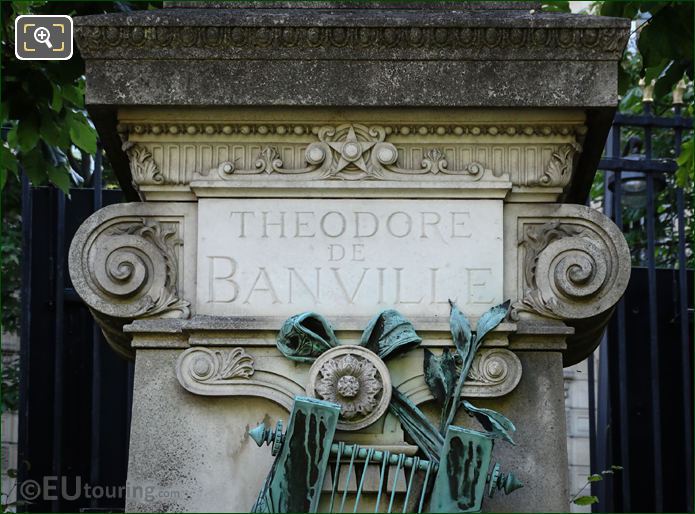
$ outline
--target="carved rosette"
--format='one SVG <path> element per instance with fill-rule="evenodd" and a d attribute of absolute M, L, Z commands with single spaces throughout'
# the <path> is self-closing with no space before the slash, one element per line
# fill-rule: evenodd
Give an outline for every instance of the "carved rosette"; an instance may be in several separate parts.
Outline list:
<path fill-rule="evenodd" d="M 579 320 L 596 316 L 610 310 L 623 294 L 628 282 L 630 271 L 630 257 L 627 243 L 617 227 L 609 220 L 600 214 L 587 208 L 583 213 L 585 219 L 558 220 L 542 223 L 523 223 L 522 228 L 523 236 L 519 244 L 523 252 L 523 297 L 512 306 L 511 318 L 518 320 L 523 313 L 531 313 L 550 318 L 566 320 Z"/>
<path fill-rule="evenodd" d="M 388 407 L 391 396 L 391 381 L 387 367 L 377 355 L 361 346 L 341 345 L 325 352 L 314 362 L 310 370 L 307 393 L 311 396 L 336 403 L 342 407 L 338 428 L 342 430 L 358 430 L 372 424 L 382 416 Z"/>

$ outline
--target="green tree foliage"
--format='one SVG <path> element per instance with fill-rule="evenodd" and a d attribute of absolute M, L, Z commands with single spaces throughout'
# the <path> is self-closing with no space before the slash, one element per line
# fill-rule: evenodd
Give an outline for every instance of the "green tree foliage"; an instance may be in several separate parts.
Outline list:
<path fill-rule="evenodd" d="M 667 2 L 660 1 L 642 2 L 607 2 L 600 2 L 599 15 L 645 20 L 644 24 L 640 26 L 637 47 L 639 58 L 639 75 L 644 77 L 648 84 L 655 79 L 655 97 L 663 97 L 669 94 L 677 83 L 685 74 L 689 80 L 693 79 L 693 1 Z M 619 92 L 624 94 L 635 85 L 634 76 L 623 66 L 620 71 Z"/>
<path fill-rule="evenodd" d="M 135 7 L 148 8 L 149 3 L 129 4 L 118 2 L 50 2 L 46 1 L 12 2 L 2 1 L 0 5 L 2 17 L 2 60 L 3 94 L 0 110 L 3 130 L 2 145 L 0 149 L 0 187 L 4 187 L 10 174 L 17 176 L 21 167 L 34 185 L 52 184 L 67 193 L 72 183 L 79 184 L 88 176 L 80 162 L 81 151 L 90 156 L 97 152 L 97 134 L 84 107 L 85 80 L 84 75 L 84 62 L 76 48 L 70 61 L 23 61 L 16 59 L 14 47 L 14 25 L 16 17 L 23 14 L 67 14 L 73 16 L 102 13 L 112 11 L 129 11 Z"/>
<path fill-rule="evenodd" d="M 5 332 L 14 332 L 18 329 L 20 308 L 19 292 L 21 279 L 21 204 L 20 169 L 24 172 L 33 185 L 52 184 L 67 193 L 70 187 L 89 180 L 90 170 L 90 155 L 97 152 L 97 138 L 95 130 L 84 107 L 84 62 L 76 48 L 70 61 L 21 61 L 16 59 L 14 47 L 14 25 L 16 17 L 23 14 L 65 14 L 74 16 L 152 7 L 150 3 L 94 2 L 51 2 L 43 1 L 17 2 L 1 1 L 0 5 L 2 38 L 2 59 L 0 63 L 3 82 L 0 106 L 1 129 L 0 136 L 0 188 L 2 192 L 2 228 L 0 235 L 0 250 L 2 281 L 2 327 Z M 110 170 L 106 161 L 104 171 L 108 175 Z"/>
<path fill-rule="evenodd" d="M 591 10 L 602 15 L 624 17 L 635 20 L 633 37 L 625 50 L 619 70 L 620 113 L 642 114 L 644 110 L 643 86 L 653 87 L 653 101 L 649 107 L 656 116 L 674 116 L 673 93 L 677 86 L 684 87 L 681 114 L 693 118 L 693 2 L 595 2 Z M 663 174 L 657 176 L 656 213 L 656 239 L 655 258 L 657 266 L 676 267 L 678 260 L 678 214 L 676 192 L 678 187 L 683 188 L 686 200 L 685 227 L 688 267 L 695 266 L 692 244 L 695 229 L 690 208 L 693 192 L 693 131 L 684 132 L 680 155 L 676 155 L 674 144 L 674 133 L 672 129 L 654 129 L 652 135 L 652 157 L 676 159 L 679 166 L 675 175 Z M 622 209 L 624 233 L 630 245 L 634 266 L 645 265 L 647 256 L 646 206 L 633 206 L 624 204 Z M 644 129 L 624 126 L 621 130 L 621 141 L 626 142 L 635 137 L 644 140 Z M 603 202 L 604 174 L 597 174 L 592 193 L 592 201 Z"/>

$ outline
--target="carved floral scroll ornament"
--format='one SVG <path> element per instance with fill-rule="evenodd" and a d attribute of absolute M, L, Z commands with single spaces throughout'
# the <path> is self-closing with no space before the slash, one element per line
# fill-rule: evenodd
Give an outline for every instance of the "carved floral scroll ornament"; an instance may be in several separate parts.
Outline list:
<path fill-rule="evenodd" d="M 243 348 L 239 347 L 228 350 L 224 349 L 211 350 L 207 348 L 200 348 L 196 347 L 188 350 L 182 355 L 181 361 L 182 365 L 178 366 L 179 372 L 185 374 L 186 378 L 202 384 L 210 384 L 230 382 L 236 379 L 250 379 L 256 370 L 254 360 Z"/>
<path fill-rule="evenodd" d="M 178 248 L 184 243 L 177 235 L 177 223 L 166 223 L 144 217 L 137 219 L 115 223 L 88 240 L 82 249 L 80 258 L 77 254 L 71 260 L 71 275 L 82 297 L 92 308 L 109 316 L 133 319 L 165 314 L 169 317 L 188 317 L 190 303 L 179 296 Z"/>
<path fill-rule="evenodd" d="M 573 166 L 574 156 L 581 152 L 581 147 L 578 143 L 564 144 L 556 151 L 552 153 L 549 161 L 545 168 L 543 173 L 537 180 L 537 185 L 549 187 L 556 186 L 565 186 L 570 182 Z"/>
<path fill-rule="evenodd" d="M 190 303 L 181 297 L 180 290 L 179 253 L 184 241 L 178 236 L 179 222 L 165 222 L 145 217 L 124 217 L 122 221 L 117 219 L 100 224 L 97 220 L 83 224 L 73 240 L 70 252 L 70 273 L 75 289 L 91 310 L 99 322 L 107 339 L 117 350 L 130 356 L 129 337 L 122 333 L 122 325 L 134 319 L 152 317 L 187 318 L 190 314 Z M 93 216 L 98 219 L 102 216 L 102 210 Z"/>
<path fill-rule="evenodd" d="M 440 174 L 460 176 L 473 181 L 481 180 L 484 175 L 492 172 L 479 163 L 472 162 L 460 169 L 449 169 L 447 157 L 442 149 L 434 147 L 426 150 L 420 163 L 420 168 L 403 168 L 398 165 L 399 151 L 395 145 L 385 141 L 387 130 L 380 126 L 366 126 L 358 124 L 346 124 L 335 127 L 325 126 L 317 129 L 318 142 L 311 143 L 306 148 L 304 154 L 306 166 L 299 168 L 286 168 L 277 148 L 273 146 L 266 146 L 260 151 L 252 169 L 239 169 L 234 162 L 224 161 L 213 170 L 220 178 L 227 179 L 247 175 L 268 174 L 301 175 L 305 178 L 316 179 L 333 179 L 356 180 L 368 179 L 383 180 L 402 180 L 412 175 Z"/>
<path fill-rule="evenodd" d="M 150 151 L 144 147 L 127 141 L 123 144 L 122 148 L 128 155 L 134 185 L 154 185 L 163 184 L 165 180 Z"/>
<path fill-rule="evenodd" d="M 542 223 L 528 223 L 523 225 L 523 237 L 519 244 L 523 252 L 523 297 L 512 305 L 511 317 L 516 320 L 520 319 L 521 313 L 530 313 L 554 319 L 584 319 L 600 314 L 613 306 L 624 292 L 629 276 L 629 268 L 623 264 L 629 261 L 629 251 L 622 235 L 610 221 L 605 221 L 601 215 L 586 209 L 587 223 L 557 221 Z M 591 223 L 590 218 L 594 218 L 600 223 Z"/>

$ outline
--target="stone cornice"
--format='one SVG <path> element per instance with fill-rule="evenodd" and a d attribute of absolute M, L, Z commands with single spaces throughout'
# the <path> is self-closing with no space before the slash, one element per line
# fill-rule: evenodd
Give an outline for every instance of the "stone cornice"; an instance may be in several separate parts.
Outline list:
<path fill-rule="evenodd" d="M 195 59 L 200 58 L 242 59 L 251 58 L 278 60 L 291 58 L 369 60 L 431 59 L 446 60 L 502 60 L 533 59 L 614 60 L 619 58 L 627 40 L 626 21 L 607 18 L 568 19 L 546 14 L 512 16 L 514 23 L 507 17 L 458 11 L 420 13 L 415 18 L 406 12 L 390 11 L 386 17 L 377 11 L 366 13 L 355 11 L 325 13 L 318 10 L 304 10 L 300 13 L 281 10 L 249 13 L 239 10 L 225 10 L 206 16 L 197 11 L 191 18 L 165 12 L 157 16 L 136 14 L 119 17 L 89 16 L 77 20 L 76 34 L 83 57 L 96 59 L 151 58 Z"/>

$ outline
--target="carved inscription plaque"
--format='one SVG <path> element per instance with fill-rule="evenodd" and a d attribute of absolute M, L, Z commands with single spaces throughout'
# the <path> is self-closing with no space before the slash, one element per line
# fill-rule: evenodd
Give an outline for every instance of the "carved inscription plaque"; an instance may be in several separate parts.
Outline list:
<path fill-rule="evenodd" d="M 199 255 L 197 285 L 198 314 L 230 316 L 288 316 L 304 310 L 317 310 L 329 318 L 343 316 L 371 316 L 382 308 L 393 307 L 408 316 L 448 316 L 448 298 L 455 299 L 467 313 L 478 315 L 502 300 L 502 200 L 396 200 L 364 199 L 201 199 L 199 203 Z"/>

